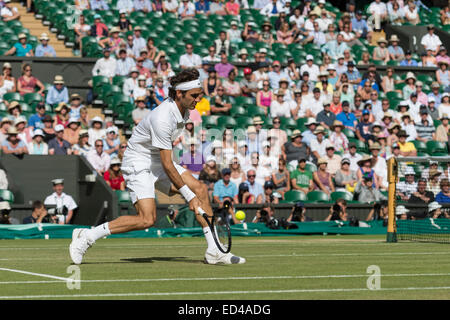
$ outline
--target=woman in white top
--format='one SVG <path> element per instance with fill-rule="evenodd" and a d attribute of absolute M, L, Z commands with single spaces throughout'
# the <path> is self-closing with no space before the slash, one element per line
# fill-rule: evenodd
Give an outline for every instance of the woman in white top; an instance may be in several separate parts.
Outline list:
<path fill-rule="evenodd" d="M 36 129 L 33 133 L 33 140 L 29 143 L 27 147 L 30 155 L 48 155 L 48 147 L 47 143 L 44 142 L 44 134 L 42 130 L 40 129 Z"/>
<path fill-rule="evenodd" d="M 79 10 L 81 11 L 86 9 L 90 9 L 90 5 L 88 0 L 75 0 L 75 7 Z"/>
<path fill-rule="evenodd" d="M 88 153 L 92 148 L 92 147 L 89 143 L 89 138 L 88 131 L 86 130 L 81 130 L 79 134 L 79 139 L 78 144 L 73 145 L 72 149 L 73 149 L 75 155 L 81 155 L 86 157 Z"/>
<path fill-rule="evenodd" d="M 166 12 L 177 13 L 177 10 L 179 5 L 177 0 L 167 0 L 163 2 L 163 12 L 166 13 Z"/>
<path fill-rule="evenodd" d="M 143 96 L 148 96 L 148 90 L 147 92 L 146 82 L 147 80 L 145 76 L 143 75 L 139 75 L 139 76 L 137 79 L 137 85 L 133 90 L 132 95 L 131 95 L 133 99 L 137 99 L 135 98 Z"/>
<path fill-rule="evenodd" d="M 242 169 L 238 159 L 237 156 L 234 156 L 231 162 L 230 166 L 231 174 L 230 181 L 234 183 L 238 188 L 240 184 L 240 183 L 246 180 L 246 176 L 244 171 Z"/>
<path fill-rule="evenodd" d="M 231 163 L 231 160 L 233 157 L 237 152 L 237 145 L 234 139 L 233 130 L 229 129 L 225 129 L 223 133 L 222 142 L 222 151 L 224 159 L 229 163 Z"/>
<path fill-rule="evenodd" d="M 90 145 L 94 145 L 96 140 L 101 139 L 105 139 L 106 137 L 106 132 L 104 128 L 103 129 L 104 123 L 103 121 L 98 115 L 91 120 L 91 124 L 89 129 L 88 131 L 89 139 L 89 143 Z"/>
<path fill-rule="evenodd" d="M 2 74 L 0 77 L 0 102 L 2 102 L 2 98 L 5 93 L 11 92 L 15 92 L 16 90 L 16 80 L 12 75 L 12 68 L 10 64 L 11 63 L 5 62 L 2 69 Z"/>
<path fill-rule="evenodd" d="M 416 6 L 413 1 L 410 1 L 406 7 L 404 9 L 404 13 L 406 21 L 410 23 L 410 24 L 417 25 L 420 21 L 419 15 Z"/>

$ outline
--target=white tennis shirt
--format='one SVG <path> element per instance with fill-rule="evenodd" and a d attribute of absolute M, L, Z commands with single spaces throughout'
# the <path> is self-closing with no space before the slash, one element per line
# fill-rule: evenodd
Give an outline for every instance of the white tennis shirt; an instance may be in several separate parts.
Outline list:
<path fill-rule="evenodd" d="M 186 111 L 184 115 L 181 114 L 176 104 L 171 98 L 167 98 L 164 102 L 147 114 L 139 123 L 128 142 L 128 146 L 124 154 L 124 158 L 150 159 L 153 157 L 159 158 L 160 154 L 160 149 L 172 150 L 172 143 L 181 133 L 186 121 L 189 119 L 189 111 Z"/>

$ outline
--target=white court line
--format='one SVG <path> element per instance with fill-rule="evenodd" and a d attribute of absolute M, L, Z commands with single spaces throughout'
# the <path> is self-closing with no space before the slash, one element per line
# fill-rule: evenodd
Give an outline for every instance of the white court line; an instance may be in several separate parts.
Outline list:
<path fill-rule="evenodd" d="M 279 254 L 257 255 L 245 255 L 246 258 L 256 258 L 279 257 L 310 257 L 333 256 L 381 256 L 416 255 L 450 255 L 450 250 L 445 252 L 393 252 L 371 253 L 367 252 L 361 253 L 328 253 L 306 254 L 299 253 L 285 254 Z M 1 258 L 0 261 L 27 261 L 62 260 L 66 260 L 66 258 L 6 258 Z M 115 261 L 119 259 L 123 260 L 128 259 L 133 259 L 137 257 L 118 257 L 120 258 L 102 259 L 103 260 L 108 260 Z M 194 258 L 199 257 L 198 255 L 192 256 L 184 256 L 178 258 Z M 168 259 L 173 256 L 167 256 Z"/>
<path fill-rule="evenodd" d="M 80 298 L 95 297 L 99 298 L 102 297 L 106 298 L 115 297 L 128 297 L 151 296 L 175 296 L 198 295 L 225 295 L 232 294 L 230 295 L 243 294 L 257 294 L 280 293 L 302 293 L 325 292 L 357 292 L 364 291 L 368 292 L 387 291 L 409 291 L 432 290 L 449 290 L 450 286 L 445 286 L 441 287 L 415 287 L 393 288 L 382 288 L 378 290 L 370 290 L 366 288 L 347 288 L 325 289 L 304 289 L 282 290 L 263 290 L 241 291 L 212 291 L 186 292 L 158 292 L 136 293 L 116 293 L 94 294 L 55 295 L 34 295 L 12 296 L 0 296 L 0 299 L 35 299 L 58 298 Z"/>
<path fill-rule="evenodd" d="M 51 275 L 38 273 L 30 272 L 22 270 L 13 269 L 5 268 L 0 268 L 0 271 L 6 271 L 11 272 L 18 273 L 35 276 L 49 278 L 59 280 L 66 282 L 75 282 L 78 281 L 70 278 L 65 278 Z"/>
<path fill-rule="evenodd" d="M 343 274 L 344 275 L 309 275 L 289 276 L 291 275 L 283 276 L 265 276 L 243 277 L 217 277 L 195 278 L 159 278 L 137 279 L 113 279 L 91 280 L 77 280 L 80 282 L 85 283 L 108 282 L 159 282 L 182 281 L 219 281 L 242 280 L 271 280 L 278 279 L 276 280 L 291 279 L 319 279 L 342 278 L 365 278 L 369 276 L 366 274 L 347 275 Z M 74 280 L 66 278 L 56 277 L 49 275 L 28 272 L 13 269 L 13 271 L 31 275 L 52 278 L 54 278 L 61 281 L 8 281 L 0 282 L 1 285 L 14 284 L 33 284 L 56 283 L 65 282 Z M 414 277 L 437 276 L 450 276 L 450 273 L 423 273 L 407 274 L 401 273 L 399 274 L 382 274 L 381 277 Z M 7 269 L 6 271 L 11 271 L 11 269 Z M 4 268 L 0 268 L 1 272 Z"/>

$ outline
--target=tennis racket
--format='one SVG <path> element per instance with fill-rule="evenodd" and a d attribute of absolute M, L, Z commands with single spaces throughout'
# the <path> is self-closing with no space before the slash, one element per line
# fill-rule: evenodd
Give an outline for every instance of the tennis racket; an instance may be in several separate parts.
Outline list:
<path fill-rule="evenodd" d="M 218 213 L 214 213 L 213 216 L 209 216 L 202 208 L 198 208 L 199 213 L 201 214 L 206 221 L 211 231 L 214 240 L 216 244 L 218 249 L 223 253 L 229 253 L 231 249 L 232 240 L 231 239 L 231 231 L 228 220 L 225 214 L 220 211 Z"/>

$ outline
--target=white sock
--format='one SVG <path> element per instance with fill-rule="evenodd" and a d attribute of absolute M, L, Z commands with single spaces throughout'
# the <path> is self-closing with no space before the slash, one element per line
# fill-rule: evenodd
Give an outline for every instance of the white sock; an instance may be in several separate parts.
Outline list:
<path fill-rule="evenodd" d="M 212 235 L 211 230 L 209 227 L 204 227 L 203 230 L 203 232 L 205 236 L 207 243 L 208 247 L 207 251 L 215 251 L 217 250 L 215 242 Z"/>
<path fill-rule="evenodd" d="M 109 229 L 108 222 L 103 224 L 102 224 L 92 229 L 90 229 L 86 232 L 86 236 L 91 240 L 95 242 L 97 240 L 106 236 L 110 235 L 111 233 Z"/>

